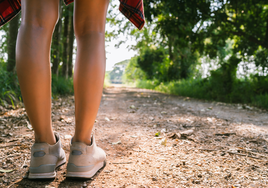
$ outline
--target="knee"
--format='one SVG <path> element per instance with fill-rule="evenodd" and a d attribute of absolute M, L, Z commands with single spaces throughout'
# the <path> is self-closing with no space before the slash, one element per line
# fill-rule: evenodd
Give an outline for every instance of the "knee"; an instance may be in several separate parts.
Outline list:
<path fill-rule="evenodd" d="M 21 26 L 28 27 L 32 27 L 30 28 L 38 30 L 40 29 L 44 31 L 47 31 L 52 33 L 57 22 L 59 18 L 59 16 L 58 11 L 52 11 L 46 12 L 43 10 L 38 11 L 31 14 L 30 13 L 23 15 L 22 16 Z"/>
<path fill-rule="evenodd" d="M 98 23 L 94 23 L 86 21 L 82 22 L 76 23 L 74 25 L 74 29 L 75 35 L 78 40 L 81 38 L 81 39 L 87 36 L 96 35 L 101 36 L 105 36 L 105 27 Z"/>

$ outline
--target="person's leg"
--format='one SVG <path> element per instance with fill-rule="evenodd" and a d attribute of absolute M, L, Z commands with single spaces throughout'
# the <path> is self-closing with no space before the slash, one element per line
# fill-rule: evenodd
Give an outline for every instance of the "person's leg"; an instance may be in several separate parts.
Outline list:
<path fill-rule="evenodd" d="M 18 35 L 16 51 L 16 67 L 23 99 L 27 113 L 35 133 L 35 142 L 45 142 L 49 144 L 55 144 L 56 140 L 52 130 L 51 109 L 51 79 L 50 56 L 50 50 L 52 34 L 56 23 L 58 19 L 58 12 L 59 4 L 58 0 L 21 0 L 22 10 L 22 20 Z"/>
<path fill-rule="evenodd" d="M 73 142 L 82 142 L 87 144 L 91 144 L 91 133 L 100 103 L 102 94 L 105 71 L 106 58 L 105 55 L 105 30 L 106 16 L 109 0 L 75 0 L 74 13 L 74 27 L 77 44 L 77 53 L 75 65 L 74 76 L 75 107 L 75 124 L 76 122 L 75 134 L 73 138 Z"/>

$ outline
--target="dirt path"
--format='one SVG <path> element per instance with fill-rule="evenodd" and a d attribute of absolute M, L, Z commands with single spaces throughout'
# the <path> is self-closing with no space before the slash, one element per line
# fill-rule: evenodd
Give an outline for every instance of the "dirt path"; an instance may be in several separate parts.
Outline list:
<path fill-rule="evenodd" d="M 107 166 L 92 179 L 87 181 L 69 180 L 65 178 L 66 170 L 66 164 L 58 170 L 56 179 L 49 181 L 31 181 L 26 178 L 22 178 L 28 170 L 30 157 L 30 148 L 32 144 L 33 133 L 27 119 L 24 108 L 13 110 L 0 109 L 0 167 L 0 187 L 98 187 L 145 187 L 249 187 L 268 187 L 268 112 L 246 106 L 232 105 L 220 103 L 213 103 L 159 93 L 153 91 L 119 86 L 105 89 L 94 129 L 96 136 L 97 144 L 107 152 Z M 61 134 L 64 149 L 68 158 L 69 150 L 69 142 L 74 130 L 74 97 L 68 97 L 53 100 L 53 125 L 55 130 Z M 10 172 L 2 172 L 4 170 L 13 170 Z"/>

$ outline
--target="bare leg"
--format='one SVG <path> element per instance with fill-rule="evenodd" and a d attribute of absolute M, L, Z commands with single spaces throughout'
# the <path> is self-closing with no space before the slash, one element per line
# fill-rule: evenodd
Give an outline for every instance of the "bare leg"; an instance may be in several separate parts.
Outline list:
<path fill-rule="evenodd" d="M 77 41 L 77 54 L 74 73 L 75 110 L 76 126 L 73 141 L 78 142 L 83 142 L 87 144 L 91 144 L 91 133 L 100 103 L 102 94 L 105 71 L 106 58 L 105 57 L 105 30 L 106 16 L 109 0 L 99 0 L 95 1 L 83 0 L 75 0 L 74 13 L 74 28 Z"/>
<path fill-rule="evenodd" d="M 16 57 L 16 66 L 23 99 L 28 116 L 35 132 L 35 142 L 45 142 L 51 144 L 55 143 L 55 137 L 52 130 L 51 109 L 51 86 L 50 49 L 53 30 L 57 21 L 59 4 L 57 0 L 47 0 L 43 1 L 37 0 L 22 0 L 22 21 L 17 40 Z"/>

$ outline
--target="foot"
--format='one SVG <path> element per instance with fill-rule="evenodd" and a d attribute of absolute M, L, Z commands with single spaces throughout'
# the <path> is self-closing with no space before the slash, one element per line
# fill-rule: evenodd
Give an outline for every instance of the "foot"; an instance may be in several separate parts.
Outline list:
<path fill-rule="evenodd" d="M 70 150 L 69 160 L 67 166 L 67 173 L 66 177 L 77 178 L 90 178 L 94 176 L 99 170 L 105 166 L 106 155 L 104 151 L 100 148 L 96 146 L 94 135 L 93 134 L 91 141 L 91 145 L 86 145 L 85 143 L 79 142 L 75 142 L 71 143 Z"/>
<path fill-rule="evenodd" d="M 34 144 L 31 149 L 31 158 L 28 178 L 31 179 L 40 179 L 55 178 L 56 174 L 55 169 L 60 166 L 66 163 L 66 159 L 64 150 L 61 148 L 61 144 L 59 135 L 55 132 L 56 144 L 52 145 L 50 145 L 46 143 L 34 143 Z"/>

